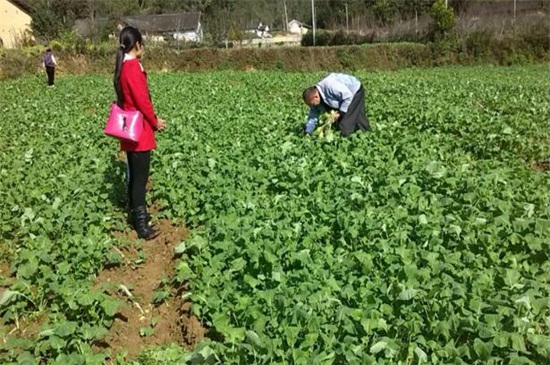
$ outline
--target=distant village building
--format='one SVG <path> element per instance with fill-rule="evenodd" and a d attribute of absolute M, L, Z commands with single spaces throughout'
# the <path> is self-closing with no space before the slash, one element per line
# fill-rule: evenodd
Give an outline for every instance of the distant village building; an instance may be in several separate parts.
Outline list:
<path fill-rule="evenodd" d="M 262 22 L 260 22 L 257 29 L 256 28 L 256 33 L 257 37 L 264 39 L 265 38 L 270 38 L 273 36 L 269 33 L 270 29 L 268 25 L 263 25 Z"/>
<path fill-rule="evenodd" d="M 200 21 L 201 15 L 200 11 L 192 13 L 184 13 L 162 14 L 153 15 L 125 16 L 121 18 L 121 25 L 128 25 L 138 28 L 146 38 L 159 40 L 159 37 L 167 37 L 179 40 L 194 42 L 203 42 L 203 29 Z"/>
<path fill-rule="evenodd" d="M 26 2 L 19 0 L 0 0 L 0 47 L 14 48 L 20 45 L 24 39 L 31 36 L 31 8 Z"/>
<path fill-rule="evenodd" d="M 294 19 L 288 23 L 288 33 L 295 34 L 305 34 L 311 27 Z"/>

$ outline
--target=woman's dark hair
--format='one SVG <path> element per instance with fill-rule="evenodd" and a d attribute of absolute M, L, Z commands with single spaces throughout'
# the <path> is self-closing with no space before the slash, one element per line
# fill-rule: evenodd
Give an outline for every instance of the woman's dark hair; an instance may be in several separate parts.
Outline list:
<path fill-rule="evenodd" d="M 124 59 L 124 55 L 132 50 L 138 42 L 142 45 L 143 43 L 141 34 L 137 28 L 132 27 L 128 26 L 123 29 L 120 34 L 119 39 L 119 47 L 118 47 L 113 80 L 115 91 L 117 95 L 117 102 L 120 107 L 123 103 L 123 99 L 122 92 L 120 82 L 120 77 L 122 66 Z"/>
<path fill-rule="evenodd" d="M 47 48 L 46 51 L 47 52 L 51 52 L 51 48 Z"/>

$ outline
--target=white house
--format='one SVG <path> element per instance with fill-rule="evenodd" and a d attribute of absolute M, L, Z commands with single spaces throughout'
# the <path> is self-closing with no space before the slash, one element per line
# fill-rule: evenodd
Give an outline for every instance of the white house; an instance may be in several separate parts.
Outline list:
<path fill-rule="evenodd" d="M 288 23 L 288 32 L 292 34 L 305 34 L 311 27 L 294 19 Z"/>
<path fill-rule="evenodd" d="M 122 22 L 126 25 L 134 26 L 151 39 L 154 37 L 165 36 L 178 40 L 182 40 L 196 42 L 201 42 L 203 39 L 203 32 L 200 20 L 201 16 L 200 12 L 194 13 L 183 13 L 165 14 L 151 15 L 129 16 L 122 17 Z"/>

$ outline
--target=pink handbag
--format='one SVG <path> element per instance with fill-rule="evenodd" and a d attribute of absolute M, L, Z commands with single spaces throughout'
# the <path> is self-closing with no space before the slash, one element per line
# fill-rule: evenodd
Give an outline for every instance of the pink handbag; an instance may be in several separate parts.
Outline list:
<path fill-rule="evenodd" d="M 124 141 L 138 142 L 143 130 L 144 117 L 139 111 L 126 111 L 119 107 L 116 103 L 112 103 L 108 120 L 103 132 L 109 136 L 111 136 Z"/>

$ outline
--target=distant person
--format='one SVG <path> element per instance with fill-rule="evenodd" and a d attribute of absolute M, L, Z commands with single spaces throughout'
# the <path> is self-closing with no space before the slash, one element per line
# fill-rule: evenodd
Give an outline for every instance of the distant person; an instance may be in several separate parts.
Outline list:
<path fill-rule="evenodd" d="M 353 76 L 341 73 L 332 73 L 313 86 L 306 88 L 303 92 L 302 96 L 304 101 L 310 108 L 305 127 L 305 135 L 310 136 L 317 126 L 319 117 L 322 112 L 335 111 L 333 118 L 335 122 L 344 136 L 349 136 L 357 130 L 366 131 L 370 130 L 368 119 L 365 109 L 365 94 L 364 89 L 359 80 Z"/>
<path fill-rule="evenodd" d="M 157 237 L 158 233 L 149 223 L 149 217 L 146 204 L 146 184 L 148 179 L 151 157 L 151 151 L 156 148 L 155 131 L 160 131 L 165 128 L 166 122 L 156 116 L 150 96 L 147 80 L 147 75 L 140 62 L 144 52 L 142 36 L 138 29 L 131 27 L 126 27 L 121 32 L 119 38 L 119 48 L 117 54 L 114 76 L 114 86 L 117 96 L 118 105 L 125 110 L 138 110 L 144 115 L 143 131 L 138 142 L 121 141 L 121 150 L 126 152 L 128 167 L 128 196 L 131 213 L 132 224 L 140 238 L 151 239 Z"/>
<path fill-rule="evenodd" d="M 48 48 L 43 56 L 42 61 L 42 67 L 44 67 L 46 71 L 47 77 L 47 83 L 49 87 L 54 87 L 55 69 L 57 65 L 56 59 L 55 58 L 50 48 Z"/>

